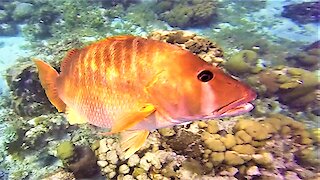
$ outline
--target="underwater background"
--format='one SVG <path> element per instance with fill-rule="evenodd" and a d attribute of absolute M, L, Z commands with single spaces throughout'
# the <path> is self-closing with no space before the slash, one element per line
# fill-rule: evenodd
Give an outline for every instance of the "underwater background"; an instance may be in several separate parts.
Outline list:
<path fill-rule="evenodd" d="M 0 0 L 0 70 L 2 75 L 0 79 L 0 180 L 44 179 L 177 179 L 320 179 L 319 159 L 320 131 L 319 117 L 320 113 L 319 65 L 320 46 L 319 35 L 320 2 L 315 0 L 76 0 Z M 160 129 L 151 133 L 143 148 L 127 160 L 122 159 L 117 136 L 103 136 L 98 134 L 99 129 L 90 125 L 69 125 L 62 113 L 58 113 L 48 100 L 40 84 L 35 66 L 31 59 L 36 57 L 44 59 L 58 69 L 61 61 L 69 49 L 82 47 L 105 37 L 123 34 L 132 34 L 175 44 L 196 54 L 206 61 L 221 67 L 256 90 L 258 97 L 254 102 L 255 108 L 249 113 L 240 116 L 193 122 L 189 124 Z"/>

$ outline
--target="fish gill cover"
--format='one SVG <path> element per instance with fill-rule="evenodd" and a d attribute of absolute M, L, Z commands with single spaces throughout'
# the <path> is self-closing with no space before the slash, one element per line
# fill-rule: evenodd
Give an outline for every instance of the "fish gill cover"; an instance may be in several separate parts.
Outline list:
<path fill-rule="evenodd" d="M 97 0 L 86 1 L 52 0 L 2 0 L 0 4 L 0 65 L 3 75 L 1 80 L 0 141 L 0 179 L 79 179 L 83 178 L 96 179 L 254 179 L 319 179 L 319 149 L 320 137 L 319 120 L 320 112 L 319 67 L 319 45 L 318 2 L 298 0 L 259 1 L 209 0 L 164 1 L 120 0 L 111 1 Z M 82 48 L 96 41 L 107 37 L 128 34 L 140 36 L 173 44 L 189 51 L 209 63 L 218 66 L 238 79 L 251 86 L 259 96 L 253 103 L 255 108 L 249 113 L 234 117 L 216 118 L 205 121 L 198 121 L 152 131 L 143 146 L 133 155 L 125 160 L 117 135 L 105 136 L 98 133 L 107 131 L 88 124 L 70 125 L 62 113 L 58 113 L 47 97 L 38 78 L 38 72 L 31 59 L 36 58 L 44 59 L 59 73 L 61 61 L 69 50 Z"/>

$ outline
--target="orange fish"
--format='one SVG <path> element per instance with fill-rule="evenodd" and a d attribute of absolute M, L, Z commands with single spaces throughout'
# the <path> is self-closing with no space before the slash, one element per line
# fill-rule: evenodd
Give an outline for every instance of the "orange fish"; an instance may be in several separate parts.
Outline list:
<path fill-rule="evenodd" d="M 39 72 L 39 78 L 49 100 L 61 112 L 65 112 L 70 124 L 89 123 L 100 127 L 111 128 L 111 133 L 120 133 L 120 144 L 127 158 L 137 151 L 144 143 L 150 131 L 156 129 L 201 119 L 208 119 L 226 116 L 236 115 L 250 111 L 253 107 L 249 102 L 255 99 L 256 95 L 249 87 L 226 74 L 220 69 L 204 61 L 192 53 L 177 46 L 162 42 L 128 35 L 112 37 L 99 41 L 81 49 L 72 49 L 61 63 L 61 73 L 56 72 L 50 65 L 40 60 L 34 60 Z"/>

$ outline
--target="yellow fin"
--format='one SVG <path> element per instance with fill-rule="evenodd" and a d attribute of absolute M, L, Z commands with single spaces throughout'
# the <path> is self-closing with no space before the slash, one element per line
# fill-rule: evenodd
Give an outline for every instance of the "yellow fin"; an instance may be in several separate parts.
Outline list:
<path fill-rule="evenodd" d="M 72 109 L 68 107 L 67 106 L 66 111 L 67 119 L 70 125 L 71 123 L 71 125 L 78 124 L 83 124 L 87 122 L 87 119 L 84 117 L 79 114 L 81 113 L 79 113 L 73 109 Z"/>
<path fill-rule="evenodd" d="M 147 104 L 141 108 L 138 112 L 132 112 L 125 115 L 114 123 L 112 129 L 111 128 L 111 133 L 117 133 L 122 131 L 127 130 L 137 124 L 141 121 L 143 120 L 155 111 L 155 107 L 154 106 L 150 104 Z"/>
<path fill-rule="evenodd" d="M 149 131 L 145 130 L 137 130 L 133 131 L 125 131 L 120 133 L 120 145 L 121 149 L 124 153 L 125 160 L 126 159 L 127 159 L 141 148 L 146 140 L 149 134 Z"/>

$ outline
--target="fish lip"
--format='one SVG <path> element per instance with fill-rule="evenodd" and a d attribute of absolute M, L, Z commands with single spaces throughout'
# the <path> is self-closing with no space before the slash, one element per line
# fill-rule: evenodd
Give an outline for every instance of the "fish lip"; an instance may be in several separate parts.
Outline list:
<path fill-rule="evenodd" d="M 212 116 L 213 115 L 217 117 L 229 116 L 236 115 L 244 113 L 251 111 L 254 107 L 250 102 L 256 99 L 257 96 L 255 92 L 251 91 L 246 95 L 246 96 L 242 98 L 231 102 L 226 105 L 221 107 L 218 109 L 212 112 Z"/>

